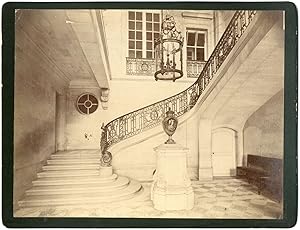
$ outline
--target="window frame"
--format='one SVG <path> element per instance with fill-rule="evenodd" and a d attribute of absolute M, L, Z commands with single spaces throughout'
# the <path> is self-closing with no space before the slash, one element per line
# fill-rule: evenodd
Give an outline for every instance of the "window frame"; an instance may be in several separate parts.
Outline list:
<path fill-rule="evenodd" d="M 142 20 L 137 19 L 137 13 L 142 13 L 138 11 L 128 11 L 127 18 L 127 48 L 128 46 L 127 53 L 129 58 L 130 56 L 130 52 L 134 52 L 134 57 L 130 57 L 133 58 L 138 58 L 137 55 L 138 52 L 141 52 L 141 56 L 143 57 L 143 27 L 144 29 L 143 20 L 143 13 L 141 19 Z M 142 27 L 141 29 L 137 29 L 137 25 L 138 23 L 142 23 Z M 142 34 L 142 38 L 141 39 L 137 39 L 137 34 L 140 33 Z M 134 19 L 130 19 L 130 13 L 134 13 Z M 134 38 L 130 38 L 130 33 L 134 32 Z M 141 48 L 137 48 L 138 41 L 139 42 L 141 42 Z M 130 48 L 130 42 L 133 42 L 134 48 Z M 131 28 L 130 27 L 130 23 L 133 23 L 134 27 L 133 29 Z"/>
<path fill-rule="evenodd" d="M 144 59 L 153 60 L 155 59 L 154 40 L 154 34 L 158 34 L 159 37 L 161 22 L 161 16 L 160 11 L 156 10 L 151 11 L 133 10 L 128 10 L 127 15 L 127 56 L 128 58 L 139 59 Z M 141 29 L 142 35 L 142 40 L 138 40 L 138 41 L 142 41 L 142 50 L 141 48 L 142 53 L 142 57 L 137 57 L 136 50 L 137 52 L 136 45 L 136 26 L 134 30 L 133 29 L 129 29 L 129 22 L 134 20 L 129 19 L 129 13 L 134 12 L 136 17 L 137 12 L 142 14 L 142 31 Z M 129 31 L 135 31 L 135 37 L 134 42 L 135 40 L 135 45 L 134 49 L 129 48 L 129 42 L 134 40 L 129 38 Z M 152 25 L 152 29 L 151 31 L 147 31 L 147 23 L 151 22 L 147 20 L 147 14 L 152 14 L 152 22 L 151 20 Z M 147 47 L 147 43 L 151 42 L 147 38 L 147 32 L 152 34 L 152 42 L 151 40 L 152 50 L 148 49 Z M 156 14 L 160 17 L 158 22 L 154 22 L 154 14 Z M 158 24 L 159 28 L 158 26 L 159 31 L 156 32 L 154 29 L 154 23 Z M 152 58 L 148 58 L 147 56 L 147 52 L 149 52 L 152 51 Z M 134 57 L 129 55 L 131 50 L 132 51 L 134 50 Z M 136 18 L 135 19 L 134 21 L 136 21 Z M 140 30 L 137 31 L 140 32 Z M 140 51 L 140 49 L 137 50 Z"/>
<path fill-rule="evenodd" d="M 186 28 L 186 60 L 188 61 L 205 62 L 207 61 L 208 43 L 208 31 L 207 29 L 197 28 Z M 196 34 L 195 39 L 195 44 L 194 46 L 188 45 L 188 33 L 194 33 Z M 204 60 L 197 60 L 197 48 L 204 49 Z M 204 46 L 198 46 L 197 44 L 198 34 L 203 34 L 204 36 Z M 187 55 L 188 48 L 193 48 L 195 51 L 195 58 L 193 59 L 188 59 L 188 53 Z"/>

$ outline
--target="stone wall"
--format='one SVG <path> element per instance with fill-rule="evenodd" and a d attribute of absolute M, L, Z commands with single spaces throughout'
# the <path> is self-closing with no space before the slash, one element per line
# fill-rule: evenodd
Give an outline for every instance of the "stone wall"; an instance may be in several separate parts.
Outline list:
<path fill-rule="evenodd" d="M 131 178 L 143 181 L 152 180 L 154 170 L 156 169 L 156 156 L 154 148 L 163 143 L 168 139 L 167 134 L 163 132 L 162 124 L 148 131 L 153 134 L 145 134 L 151 136 L 139 139 L 138 135 L 128 139 L 121 143 L 118 149 L 118 145 L 113 147 L 111 151 L 113 155 L 113 159 L 112 163 L 114 171 L 119 174 L 127 176 Z M 199 113 L 178 125 L 177 129 L 173 137 L 176 143 L 190 149 L 187 155 L 187 169 L 190 178 L 194 180 L 198 178 L 198 163 L 199 159 L 198 136 L 197 120 L 199 119 Z"/>
<path fill-rule="evenodd" d="M 84 93 L 90 93 L 96 96 L 99 102 L 100 102 L 100 89 L 93 88 L 95 89 L 69 89 L 67 96 L 67 109 L 66 118 L 67 116 L 66 125 L 66 149 L 97 149 L 99 148 L 101 129 L 101 125 L 104 120 L 103 114 L 103 110 L 100 103 L 98 106 L 97 110 L 93 113 L 88 115 L 82 114 L 77 110 L 76 105 L 77 98 Z"/>
<path fill-rule="evenodd" d="M 14 121 L 14 205 L 15 208 L 18 202 L 25 190 L 31 187 L 31 183 L 49 155 L 55 151 L 55 134 L 56 98 L 57 92 L 62 92 L 63 84 L 57 80 L 60 74 L 54 69 L 46 56 L 39 49 L 34 43 L 30 36 L 26 31 L 26 28 L 22 28 L 17 25 L 16 29 L 15 70 Z"/>
<path fill-rule="evenodd" d="M 215 11 L 215 39 L 217 43 L 223 34 L 233 16 L 235 12 L 234 10 L 230 11 L 229 11 L 217 10 L 219 11 Z"/>
<path fill-rule="evenodd" d="M 67 149 L 97 149 L 99 148 L 101 133 L 101 126 L 103 122 L 106 124 L 112 120 L 135 110 L 156 102 L 170 96 L 172 96 L 188 87 L 189 83 L 182 84 L 178 84 L 171 82 L 157 82 L 153 80 L 152 82 L 146 82 L 141 80 L 137 81 L 112 80 L 110 83 L 110 91 L 109 96 L 108 107 L 105 111 L 100 104 L 98 108 L 94 113 L 87 115 L 80 114 L 77 110 L 75 105 L 78 97 L 83 93 L 89 92 L 95 95 L 100 102 L 100 96 L 101 90 L 93 88 L 87 89 L 69 89 L 67 100 L 67 108 L 66 143 Z M 152 92 L 155 88 L 155 93 Z"/>
<path fill-rule="evenodd" d="M 283 134 L 284 130 L 284 122 L 283 89 L 276 94 L 267 102 L 251 115 L 245 124 L 244 129 L 244 163 L 246 162 L 246 158 L 247 154 L 253 154 L 262 156 L 279 158 L 283 159 L 283 142 L 284 138 Z"/>

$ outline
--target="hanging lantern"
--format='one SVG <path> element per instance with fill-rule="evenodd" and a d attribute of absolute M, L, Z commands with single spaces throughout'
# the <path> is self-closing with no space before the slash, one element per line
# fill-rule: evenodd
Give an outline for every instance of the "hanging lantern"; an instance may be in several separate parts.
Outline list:
<path fill-rule="evenodd" d="M 154 45 L 155 49 L 156 65 L 156 71 L 154 76 L 156 81 L 159 80 L 172 80 L 173 82 L 183 76 L 182 51 L 183 43 L 184 39 L 181 32 L 177 31 L 175 21 L 173 16 L 167 15 L 163 21 L 161 25 L 161 30 L 159 38 L 155 40 Z"/>

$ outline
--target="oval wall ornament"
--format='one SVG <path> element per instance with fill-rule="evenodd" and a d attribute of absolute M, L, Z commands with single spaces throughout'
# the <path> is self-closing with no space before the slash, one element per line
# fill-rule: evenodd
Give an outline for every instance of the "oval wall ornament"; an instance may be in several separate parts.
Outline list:
<path fill-rule="evenodd" d="M 79 96 L 76 102 L 76 107 L 78 111 L 82 114 L 83 114 L 87 115 L 92 113 L 96 111 L 98 107 L 99 103 L 97 97 L 94 95 L 90 93 L 84 93 Z"/>

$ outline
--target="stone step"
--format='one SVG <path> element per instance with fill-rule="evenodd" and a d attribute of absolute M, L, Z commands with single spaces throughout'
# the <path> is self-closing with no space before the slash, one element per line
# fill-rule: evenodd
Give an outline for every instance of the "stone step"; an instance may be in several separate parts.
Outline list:
<path fill-rule="evenodd" d="M 84 194 L 88 192 L 109 192 L 113 190 L 117 190 L 121 189 L 125 187 L 129 184 L 129 179 L 125 177 L 119 177 L 118 179 L 113 182 L 98 184 L 93 183 L 91 184 L 63 185 L 49 186 L 35 186 L 32 188 L 26 191 L 27 196 L 28 195 L 38 195 L 36 196 L 45 195 L 49 195 L 78 194 Z"/>
<path fill-rule="evenodd" d="M 46 171 L 57 171 L 74 170 L 86 170 L 95 169 L 99 169 L 99 164 L 83 164 L 81 165 L 77 164 L 75 165 L 47 165 L 42 167 L 43 170 Z"/>
<path fill-rule="evenodd" d="M 45 171 L 37 173 L 37 177 L 39 178 L 54 177 L 58 178 L 61 177 L 74 177 L 91 176 L 98 176 L 99 174 L 99 170 L 67 170 L 65 171 Z"/>
<path fill-rule="evenodd" d="M 78 164 L 98 164 L 100 163 L 100 159 L 96 158 L 90 159 L 83 159 L 81 158 L 77 159 L 69 158 L 67 159 L 53 159 L 47 160 L 47 164 L 50 165 L 61 165 Z"/>
<path fill-rule="evenodd" d="M 113 182 L 118 178 L 117 174 L 114 174 L 109 177 L 101 178 L 103 177 L 95 176 L 90 176 L 86 177 L 82 176 L 82 177 L 79 176 L 75 178 L 69 177 L 48 177 L 40 178 L 32 182 L 34 186 L 40 186 L 45 185 L 43 186 L 48 186 L 53 185 L 51 186 L 62 185 L 77 185 L 92 184 L 96 184 L 109 183 Z"/>
<path fill-rule="evenodd" d="M 99 154 L 85 154 L 76 153 L 72 154 L 52 154 L 50 157 L 50 159 L 100 159 L 101 155 Z"/>
<path fill-rule="evenodd" d="M 19 205 L 22 207 L 51 206 L 56 206 L 83 205 L 92 204 L 92 205 L 104 203 L 108 203 L 117 202 L 121 200 L 129 199 L 135 196 L 139 192 L 143 189 L 141 185 L 135 182 L 131 182 L 128 186 L 123 189 L 109 192 L 92 192 L 88 191 L 84 194 L 77 194 L 57 195 L 35 196 L 31 196 L 27 195 L 24 200 L 19 201 Z"/>
<path fill-rule="evenodd" d="M 100 154 L 100 150 L 99 149 L 95 149 L 93 150 L 74 150 L 58 151 L 54 153 L 57 154 L 83 154 L 81 155 L 90 154 Z"/>

